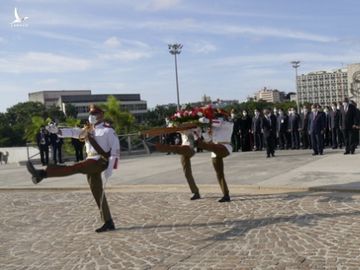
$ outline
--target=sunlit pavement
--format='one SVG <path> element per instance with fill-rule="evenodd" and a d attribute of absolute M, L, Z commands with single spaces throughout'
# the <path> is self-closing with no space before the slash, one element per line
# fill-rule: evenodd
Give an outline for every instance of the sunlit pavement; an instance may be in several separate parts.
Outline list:
<path fill-rule="evenodd" d="M 1 209 L 0 214 L 0 269 L 184 269 L 360 269 L 360 195 L 358 185 L 360 155 L 346 156 L 339 150 L 320 157 L 313 157 L 306 151 L 280 151 L 274 159 L 266 160 L 263 153 L 236 153 L 225 160 L 226 174 L 232 198 L 231 203 L 217 203 L 221 195 L 207 152 L 192 159 L 195 178 L 200 187 L 202 200 L 189 201 L 191 195 L 182 174 L 178 156 L 155 155 L 150 157 L 124 159 L 107 188 L 107 196 L 117 229 L 112 232 L 98 234 L 93 231 L 102 224 L 95 202 L 87 186 L 84 175 L 46 180 L 38 185 L 33 185 L 25 168 L 12 165 L 2 166 L 0 170 L 1 193 L 0 198 Z M 324 188 L 328 192 L 308 192 L 312 188 Z M 354 192 L 338 192 L 333 190 L 351 190 Z"/>

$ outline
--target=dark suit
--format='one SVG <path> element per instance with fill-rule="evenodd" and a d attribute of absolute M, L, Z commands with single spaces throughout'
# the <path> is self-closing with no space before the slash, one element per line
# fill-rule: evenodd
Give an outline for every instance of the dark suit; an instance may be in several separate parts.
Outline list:
<path fill-rule="evenodd" d="M 331 117 L 329 112 L 327 113 L 325 113 L 325 119 L 326 121 L 324 133 L 324 146 L 328 146 L 332 145 L 332 136 L 330 126 Z"/>
<path fill-rule="evenodd" d="M 272 114 L 268 117 L 264 117 L 262 123 L 262 128 L 264 136 L 266 143 L 267 156 L 269 157 L 271 153 L 273 156 L 275 151 L 276 135 L 277 119 L 275 115 Z"/>
<path fill-rule="evenodd" d="M 310 112 L 305 113 L 307 114 L 303 113 L 300 116 L 300 126 L 301 134 L 302 148 L 304 149 L 308 149 L 311 145 L 311 139 L 309 135 L 308 126 L 309 128 L 309 122 Z"/>
<path fill-rule="evenodd" d="M 310 115 L 309 122 L 309 133 L 311 137 L 312 146 L 313 148 L 314 154 L 323 154 L 323 146 L 324 148 L 323 142 L 324 136 L 323 136 L 325 128 L 326 123 L 326 119 L 325 113 L 321 112 L 313 113 L 313 111 Z"/>
<path fill-rule="evenodd" d="M 240 143 L 240 133 L 239 135 L 240 129 L 240 120 L 238 118 L 234 118 L 233 121 L 234 125 L 233 126 L 233 130 L 231 138 L 231 143 L 233 147 L 233 152 L 238 152 L 241 146 Z"/>
<path fill-rule="evenodd" d="M 300 144 L 299 127 L 299 115 L 295 113 L 289 116 L 289 120 L 288 127 L 290 131 L 291 135 L 291 148 L 294 149 L 298 149 L 300 148 Z"/>
<path fill-rule="evenodd" d="M 239 123 L 240 131 L 241 145 L 241 149 L 243 152 L 247 151 L 251 151 L 251 144 L 250 133 L 252 126 L 252 121 L 250 116 L 246 115 L 247 116 L 242 116 Z"/>
<path fill-rule="evenodd" d="M 342 130 L 344 139 L 345 147 L 345 153 L 354 153 L 356 145 L 356 130 L 352 127 L 357 124 L 357 111 L 355 106 L 351 104 L 349 104 L 347 109 L 343 107 L 340 111 L 340 129 Z"/>
<path fill-rule="evenodd" d="M 287 137 L 288 121 L 288 117 L 286 114 L 282 114 L 277 116 L 277 132 L 279 140 L 279 145 L 280 149 L 283 149 L 287 147 Z"/>
<path fill-rule="evenodd" d="M 59 163 L 62 163 L 62 151 L 63 139 L 58 137 L 56 134 L 50 134 L 50 139 L 53 152 L 53 160 L 54 164 L 57 164 L 57 160 Z M 57 159 L 57 155 L 58 157 L 58 161 Z"/>
<path fill-rule="evenodd" d="M 76 161 L 78 162 L 84 159 L 83 156 L 83 152 L 84 142 L 83 142 L 78 139 L 73 138 L 72 137 L 71 142 L 73 146 L 75 151 Z"/>
<path fill-rule="evenodd" d="M 47 132 L 45 131 L 40 131 L 36 136 L 37 145 L 38 145 L 40 152 L 40 156 L 42 164 L 43 165 L 48 165 L 49 161 L 49 152 L 50 138 Z"/>
<path fill-rule="evenodd" d="M 333 148 L 337 148 L 340 143 L 340 110 L 335 109 L 337 110 L 333 111 L 330 111 L 329 113 L 330 119 L 329 124 L 329 128 L 331 132 L 332 142 L 332 146 Z"/>
<path fill-rule="evenodd" d="M 260 116 L 256 117 L 254 116 L 252 120 L 252 128 L 254 139 L 254 145 L 256 150 L 262 150 L 263 146 L 263 141 L 261 128 L 262 124 L 262 117 Z"/>

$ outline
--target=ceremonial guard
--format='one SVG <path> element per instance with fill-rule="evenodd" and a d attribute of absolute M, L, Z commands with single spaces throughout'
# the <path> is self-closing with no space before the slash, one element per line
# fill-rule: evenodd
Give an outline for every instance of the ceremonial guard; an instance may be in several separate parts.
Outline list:
<path fill-rule="evenodd" d="M 190 200 L 196 200 L 201 198 L 200 195 L 199 190 L 196 184 L 192 173 L 191 162 L 191 158 L 195 155 L 194 144 L 195 139 L 199 136 L 201 132 L 200 129 L 194 128 L 193 129 L 181 130 L 179 132 L 181 136 L 181 145 L 171 144 L 161 144 L 159 143 L 155 145 L 157 151 L 161 152 L 170 153 L 175 153 L 181 155 L 181 162 L 183 169 L 185 177 L 186 178 L 191 191 L 193 195 Z M 194 120 L 200 118 L 195 111 L 193 112 L 188 110 L 178 112 L 168 120 L 167 127 L 173 127 L 175 123 L 171 121 L 171 119 L 176 122 L 176 119 L 183 119 L 185 118 L 189 120 L 193 118 Z"/>
<path fill-rule="evenodd" d="M 219 202 L 229 202 L 230 200 L 229 190 L 225 179 L 223 158 L 224 158 L 231 154 L 232 150 L 231 141 L 231 137 L 233 130 L 233 123 L 228 120 L 228 116 L 225 111 L 219 110 L 215 110 L 213 119 L 205 118 L 200 118 L 199 121 L 205 123 L 209 123 L 211 125 L 207 132 L 203 134 L 204 140 L 198 140 L 197 143 L 200 147 L 211 152 L 212 161 L 223 195 Z"/>
<path fill-rule="evenodd" d="M 58 128 L 52 124 L 48 128 L 49 132 L 58 134 L 59 137 L 67 138 L 81 138 L 85 139 L 85 143 L 87 156 L 86 160 L 67 166 L 49 166 L 44 170 L 35 169 L 32 163 L 28 160 L 27 168 L 31 175 L 33 183 L 37 184 L 45 178 L 67 176 L 79 173 L 86 174 L 89 185 L 98 207 L 100 210 L 104 225 L 96 230 L 96 232 L 114 231 L 115 227 L 103 189 L 102 172 L 106 181 L 111 176 L 113 168 L 116 168 L 117 161 L 120 155 L 120 151 L 119 140 L 114 130 L 108 124 L 104 122 L 104 112 L 99 107 L 92 105 L 89 112 L 89 126 L 83 129 L 77 128 Z"/>

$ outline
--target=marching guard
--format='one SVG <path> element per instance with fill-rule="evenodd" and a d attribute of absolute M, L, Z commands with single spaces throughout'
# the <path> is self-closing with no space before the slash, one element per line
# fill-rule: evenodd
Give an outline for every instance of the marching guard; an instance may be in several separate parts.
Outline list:
<path fill-rule="evenodd" d="M 89 113 L 89 126 L 83 129 L 77 128 L 62 128 L 58 129 L 55 125 L 48 125 L 48 129 L 50 133 L 56 133 L 59 137 L 68 138 L 85 139 L 85 143 L 87 156 L 86 160 L 81 161 L 72 165 L 62 166 L 49 166 L 44 169 L 39 170 L 34 167 L 30 160 L 27 163 L 27 168 L 32 176 L 32 180 L 34 184 L 40 183 L 44 178 L 69 176 L 75 174 L 81 173 L 87 175 L 87 179 L 94 198 L 101 213 L 101 217 L 104 222 L 103 226 L 95 230 L 99 233 L 107 231 L 116 230 L 104 192 L 102 177 L 102 172 L 106 182 L 111 175 L 113 170 L 117 165 L 117 161 L 120 156 L 120 149 L 119 140 L 114 130 L 111 126 L 104 122 L 104 111 L 95 105 L 91 105 Z"/>

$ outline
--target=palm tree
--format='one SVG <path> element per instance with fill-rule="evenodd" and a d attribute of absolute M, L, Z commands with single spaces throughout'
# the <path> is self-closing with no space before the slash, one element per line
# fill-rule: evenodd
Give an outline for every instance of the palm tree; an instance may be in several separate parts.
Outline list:
<path fill-rule="evenodd" d="M 40 128 L 46 126 L 50 121 L 51 123 L 51 119 L 49 119 L 49 118 L 45 120 L 45 119 L 39 116 L 34 116 L 31 118 L 31 122 L 30 124 L 25 130 L 25 137 L 27 141 L 34 142 L 36 141 L 36 134 L 39 132 Z"/>
<path fill-rule="evenodd" d="M 123 132 L 128 134 L 135 120 L 135 117 L 130 113 L 125 111 L 121 111 L 120 104 L 120 102 L 113 96 L 109 96 L 107 100 L 107 103 L 102 105 L 101 107 L 105 110 L 105 120 L 109 121 L 112 123 L 115 130 L 117 134 L 121 134 Z"/>

